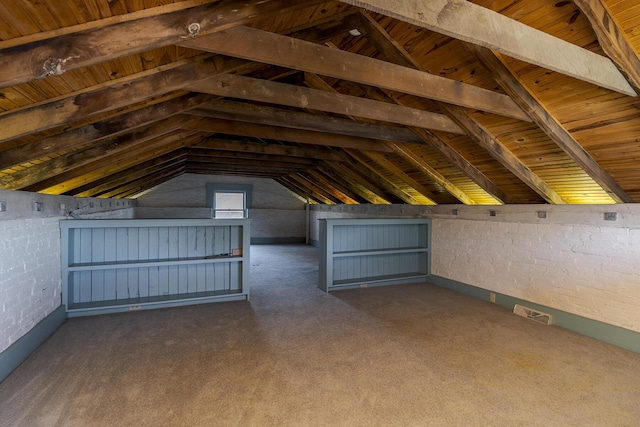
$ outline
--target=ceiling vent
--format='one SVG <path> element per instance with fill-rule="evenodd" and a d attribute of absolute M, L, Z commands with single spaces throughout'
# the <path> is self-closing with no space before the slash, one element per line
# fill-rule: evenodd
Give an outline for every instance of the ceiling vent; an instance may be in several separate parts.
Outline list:
<path fill-rule="evenodd" d="M 552 316 L 549 314 L 530 308 L 523 306 L 519 304 L 516 304 L 513 309 L 513 313 L 519 316 L 527 318 L 539 323 L 547 325 L 552 325 Z"/>

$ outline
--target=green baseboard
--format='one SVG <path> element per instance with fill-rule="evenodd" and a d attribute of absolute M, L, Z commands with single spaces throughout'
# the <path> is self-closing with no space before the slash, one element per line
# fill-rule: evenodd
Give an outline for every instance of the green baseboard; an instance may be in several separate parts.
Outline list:
<path fill-rule="evenodd" d="M 495 296 L 495 304 L 513 311 L 515 303 L 553 315 L 553 325 L 558 326 L 589 337 L 635 352 L 640 354 L 640 333 L 616 326 L 577 315 L 506 295 L 494 292 Z M 427 281 L 432 284 L 458 292 L 489 302 L 491 291 L 436 275 L 430 275 Z"/>
<path fill-rule="evenodd" d="M 4 380 L 14 370 L 33 352 L 63 324 L 67 317 L 65 307 L 61 305 L 49 315 L 38 323 L 37 325 L 0 354 L 0 382 Z"/>

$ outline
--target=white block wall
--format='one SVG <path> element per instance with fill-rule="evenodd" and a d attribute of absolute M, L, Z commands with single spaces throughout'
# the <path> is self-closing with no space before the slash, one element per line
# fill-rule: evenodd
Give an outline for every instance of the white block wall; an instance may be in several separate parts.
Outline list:
<path fill-rule="evenodd" d="M 0 221 L 0 312 L 0 351 L 4 350 L 35 326 L 38 322 L 53 312 L 61 303 L 60 252 L 60 243 L 59 218 L 35 218 L 20 220 Z"/>
<path fill-rule="evenodd" d="M 74 210 L 83 218 L 126 218 L 132 215 L 131 202 L 125 201 L 112 202 L 96 199 L 81 199 L 65 196 L 47 196 L 33 193 L 0 191 L 0 201 L 4 202 L 7 211 L 0 212 L 0 352 L 5 350 L 61 305 L 61 290 L 60 237 L 59 220 L 68 218 L 68 211 Z M 34 206 L 35 202 L 42 203 L 42 211 L 35 211 Z"/>
<path fill-rule="evenodd" d="M 577 206 L 521 205 L 497 206 L 386 206 L 362 205 L 358 206 L 313 206 L 312 211 L 312 238 L 317 239 L 317 219 L 330 217 L 432 217 L 432 274 L 635 331 L 640 332 L 640 205 Z M 617 212 L 617 221 L 605 221 L 604 212 Z M 548 218 L 538 218 L 537 212 L 544 210 Z M 496 210 L 496 217 L 489 216 L 489 210 Z"/>
<path fill-rule="evenodd" d="M 444 277 L 621 327 L 640 332 L 640 233 L 640 229 L 572 225 L 492 222 L 448 219 L 434 219 L 432 243 L 432 273 Z"/>

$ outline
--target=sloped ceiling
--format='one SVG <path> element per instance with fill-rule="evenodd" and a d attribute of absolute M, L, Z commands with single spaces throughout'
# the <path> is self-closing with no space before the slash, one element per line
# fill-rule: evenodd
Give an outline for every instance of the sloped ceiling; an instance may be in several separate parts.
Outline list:
<path fill-rule="evenodd" d="M 475 0 L 434 0 L 292 1 L 125 0 L 29 1 L 7 0 L 0 3 L 0 189 L 110 198 L 134 198 L 157 185 L 185 173 L 233 175 L 271 178 L 312 203 L 498 204 L 503 203 L 628 203 L 640 201 L 640 103 L 636 95 L 640 84 L 640 5 L 634 0 Z"/>

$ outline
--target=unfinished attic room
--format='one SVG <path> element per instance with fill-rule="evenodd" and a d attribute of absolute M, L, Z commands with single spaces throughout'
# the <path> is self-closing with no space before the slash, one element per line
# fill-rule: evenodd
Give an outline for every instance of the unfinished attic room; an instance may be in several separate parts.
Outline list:
<path fill-rule="evenodd" d="M 0 426 L 639 426 L 640 413 L 640 4 L 637 0 L 1 0 L 0 5 Z"/>

